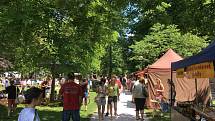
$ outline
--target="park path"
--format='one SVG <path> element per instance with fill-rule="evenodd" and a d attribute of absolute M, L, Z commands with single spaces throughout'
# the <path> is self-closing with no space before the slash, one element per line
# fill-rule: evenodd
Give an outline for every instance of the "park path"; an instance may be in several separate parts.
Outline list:
<path fill-rule="evenodd" d="M 133 121 L 137 120 L 135 118 L 136 113 L 135 115 L 135 106 L 132 102 L 132 97 L 130 92 L 126 91 L 122 93 L 121 93 L 120 97 L 120 101 L 118 103 L 118 112 L 117 110 L 118 116 L 116 117 L 114 117 L 112 121 Z M 91 118 L 91 121 L 98 121 L 98 116 L 96 112 Z M 105 116 L 103 121 L 110 121 L 110 116 L 106 117 Z M 143 121 L 148 121 L 148 120 L 145 115 L 145 120 Z"/>

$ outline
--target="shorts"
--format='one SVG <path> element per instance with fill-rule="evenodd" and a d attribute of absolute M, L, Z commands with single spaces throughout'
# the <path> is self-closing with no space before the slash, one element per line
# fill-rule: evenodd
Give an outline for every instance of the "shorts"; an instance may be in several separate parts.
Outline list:
<path fill-rule="evenodd" d="M 8 106 L 9 108 L 14 107 L 16 106 L 15 99 L 8 99 Z"/>
<path fill-rule="evenodd" d="M 84 92 L 84 98 L 87 98 L 88 96 L 88 92 Z"/>
<path fill-rule="evenodd" d="M 80 110 L 63 110 L 62 117 L 62 121 L 70 121 L 70 119 L 71 117 L 73 121 L 80 121 Z"/>
<path fill-rule="evenodd" d="M 99 105 L 105 106 L 106 104 L 106 98 L 105 97 L 101 97 L 97 100 L 96 101 L 97 105 L 98 105 L 101 106 Z"/>
<path fill-rule="evenodd" d="M 136 111 L 139 111 L 144 110 L 144 107 L 146 99 L 144 98 L 134 98 L 134 100 L 136 107 Z"/>
<path fill-rule="evenodd" d="M 117 96 L 108 96 L 108 104 L 112 104 L 110 103 L 115 102 L 113 103 L 117 102 Z"/>

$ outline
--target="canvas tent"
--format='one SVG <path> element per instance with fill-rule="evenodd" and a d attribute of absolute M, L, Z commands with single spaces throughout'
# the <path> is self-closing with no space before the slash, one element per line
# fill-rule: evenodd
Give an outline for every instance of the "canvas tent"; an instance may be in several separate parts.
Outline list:
<path fill-rule="evenodd" d="M 213 42 L 199 53 L 196 55 L 190 57 L 186 59 L 172 63 L 172 70 L 174 71 L 178 69 L 182 69 L 183 67 L 185 74 L 187 70 L 188 72 L 187 68 L 194 66 L 200 68 L 195 68 L 197 69 L 190 73 L 197 72 L 201 75 L 195 75 L 191 78 L 198 78 L 198 80 L 196 79 L 197 82 L 195 83 L 198 83 L 196 88 L 198 93 L 199 87 L 200 86 L 197 86 L 202 84 L 198 81 L 201 80 L 201 77 L 208 78 L 214 78 L 215 75 L 214 74 L 215 55 L 215 41 Z M 207 96 L 207 98 L 209 98 L 209 94 L 207 95 L 202 95 L 203 97 Z M 204 65 L 207 65 L 205 66 L 210 68 L 204 68 Z M 210 91 L 211 91 L 209 87 L 207 90 Z M 208 71 L 209 71 L 209 73 L 205 73 Z M 211 66 L 212 68 L 209 67 Z M 215 91 L 214 89 L 213 91 Z M 189 74 L 188 75 L 189 77 Z"/>
<path fill-rule="evenodd" d="M 176 70 L 177 69 L 182 68 L 195 64 L 203 63 L 204 62 L 215 61 L 215 40 L 214 42 L 209 45 L 209 46 L 204 49 L 199 53 L 196 55 L 180 61 L 176 62 L 172 64 L 172 70 Z"/>
<path fill-rule="evenodd" d="M 167 99 L 169 99 L 170 91 L 167 81 L 172 78 L 170 77 L 172 76 L 176 89 L 176 101 L 180 102 L 189 101 L 193 101 L 195 98 L 195 81 L 192 79 L 188 79 L 184 78 L 176 79 L 176 74 L 174 73 L 171 74 L 171 63 L 174 62 L 184 59 L 176 53 L 171 49 L 169 49 L 165 54 L 154 63 L 151 65 L 149 65 L 145 70 L 144 68 L 144 72 L 147 76 L 148 80 L 149 100 L 154 99 L 155 99 L 155 92 L 154 88 L 157 83 L 155 78 L 159 78 L 164 86 L 165 90 L 164 91 L 164 97 Z M 202 79 L 198 82 L 202 84 L 200 86 L 199 84 L 199 89 L 204 89 L 208 87 L 209 83 L 207 79 Z M 149 103 L 148 106 L 152 107 L 151 103 Z"/>

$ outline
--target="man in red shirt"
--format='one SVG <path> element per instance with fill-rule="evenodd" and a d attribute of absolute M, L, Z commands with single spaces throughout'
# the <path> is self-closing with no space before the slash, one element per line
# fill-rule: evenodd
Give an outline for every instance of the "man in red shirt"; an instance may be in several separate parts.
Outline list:
<path fill-rule="evenodd" d="M 68 79 L 67 83 L 66 83 L 61 86 L 60 93 L 63 97 L 63 112 L 62 121 L 70 121 L 70 115 L 72 119 L 74 121 L 80 121 L 80 106 L 81 108 L 83 94 L 81 86 L 75 83 L 74 80 L 75 78 L 74 73 L 69 73 L 68 75 Z"/>

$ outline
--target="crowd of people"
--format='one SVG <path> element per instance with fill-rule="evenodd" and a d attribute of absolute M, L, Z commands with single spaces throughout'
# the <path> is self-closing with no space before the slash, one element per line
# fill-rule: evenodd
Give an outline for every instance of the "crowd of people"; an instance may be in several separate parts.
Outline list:
<path fill-rule="evenodd" d="M 143 77 L 139 78 L 128 78 L 127 76 L 121 77 L 117 77 L 116 75 L 112 75 L 110 78 L 104 77 L 99 77 L 101 78 L 94 77 L 90 79 L 85 79 L 77 78 L 74 73 L 69 73 L 66 78 L 61 78 L 58 84 L 60 88 L 59 93 L 55 91 L 56 95 L 58 93 L 55 97 L 56 100 L 62 100 L 63 104 L 62 121 L 69 121 L 71 117 L 73 121 L 80 121 L 80 109 L 83 104 L 85 110 L 87 110 L 88 100 L 89 96 L 90 96 L 89 92 L 90 88 L 95 88 L 97 95 L 95 98 L 96 105 L 97 103 L 99 121 L 104 120 L 104 116 L 109 116 L 112 121 L 113 116 L 117 116 L 117 104 L 120 99 L 120 94 L 125 90 L 129 90 L 132 94 L 132 100 L 136 107 L 136 119 L 144 120 L 144 109 L 146 102 L 146 100 L 149 96 L 147 84 L 147 79 Z M 51 79 L 52 78 L 48 77 L 44 80 L 38 84 L 40 86 L 31 86 L 24 83 L 17 83 L 16 79 L 5 80 L 2 86 L 5 86 L 5 91 L 8 95 L 8 117 L 15 110 L 17 102 L 18 95 L 21 94 L 24 96 L 27 106 L 20 112 L 19 116 L 18 121 L 40 121 L 39 116 L 35 107 L 46 101 L 47 96 L 47 90 L 50 90 L 51 83 Z M 163 94 L 164 92 L 164 87 L 160 79 L 156 79 L 157 83 L 155 86 L 155 100 L 159 102 L 154 105 L 162 108 L 163 104 L 162 103 L 165 99 Z M 172 89 L 174 89 L 174 87 L 169 79 L 168 83 L 173 86 Z M 9 83 L 11 84 L 7 84 L 7 80 Z M 20 85 L 19 89 L 17 85 Z M 106 107 L 106 112 L 104 111 Z M 28 87 L 28 89 L 24 88 Z"/>
<path fill-rule="evenodd" d="M 44 104 L 48 101 L 49 97 L 50 89 L 52 80 L 49 76 L 45 78 L 42 81 L 33 79 L 20 79 L 12 77 L 1 77 L 0 80 L 0 84 L 1 88 L 0 93 L 0 99 L 4 100 L 7 99 L 8 109 L 8 117 L 12 116 L 12 115 L 16 108 L 17 104 L 22 103 L 23 103 L 27 104 L 26 108 L 21 111 L 18 121 L 39 121 L 39 117 L 37 113 L 37 116 L 34 116 L 34 120 L 31 120 L 32 116 L 27 114 L 34 114 L 34 113 L 31 112 L 35 112 L 35 115 L 36 115 L 36 110 L 33 109 L 38 105 L 43 104 Z M 56 82 L 56 86 L 61 88 L 59 92 L 56 89 L 54 99 L 57 100 L 63 100 L 63 103 L 66 111 L 67 108 L 71 108 L 71 106 L 66 106 L 68 100 L 69 104 L 68 105 L 72 103 L 72 104 L 76 104 L 76 102 L 73 103 L 74 99 L 70 99 L 70 97 L 67 92 L 68 90 L 67 85 L 69 85 L 72 79 L 81 89 L 78 91 L 81 95 L 81 99 L 83 99 L 85 110 L 87 110 L 88 99 L 89 95 L 89 88 L 88 84 L 90 85 L 87 79 L 80 80 L 79 78 L 75 78 L 75 75 L 71 76 L 69 74 L 67 79 L 63 78 L 59 78 L 61 79 L 54 81 Z M 75 93 L 74 89 L 72 89 L 72 93 Z M 66 91 L 64 91 L 64 86 Z M 74 106 L 72 106 L 73 110 Z M 24 115 L 29 115 L 27 116 Z"/>
<path fill-rule="evenodd" d="M 117 102 L 118 102 L 120 98 L 119 97 L 121 93 L 125 90 L 132 92 L 132 99 L 135 104 L 136 108 L 136 119 L 139 120 L 139 119 L 144 120 L 144 110 L 146 99 L 148 96 L 148 91 L 144 77 L 137 79 L 135 79 L 124 77 L 121 78 L 116 76 L 117 75 L 112 75 L 110 79 L 102 78 L 99 84 L 96 89 L 97 95 L 95 99 L 96 102 L 98 107 L 98 113 L 99 121 L 100 121 L 104 119 L 104 115 L 105 107 L 107 107 L 105 116 L 109 116 L 110 113 L 110 120 L 114 119 L 113 118 L 113 116 L 117 116 Z M 139 114 L 141 114 L 141 118 L 140 119 Z"/>

